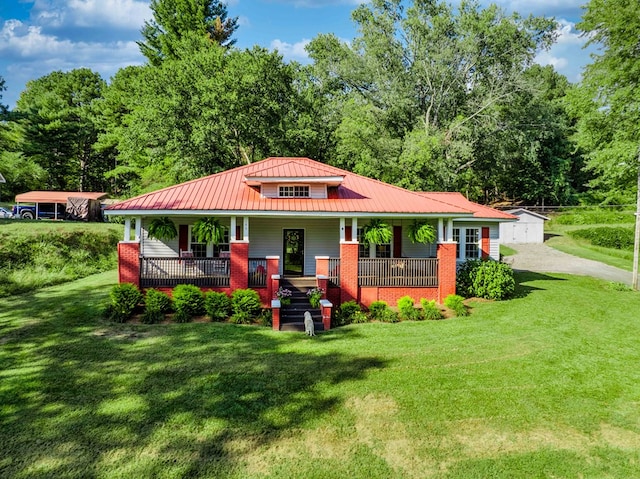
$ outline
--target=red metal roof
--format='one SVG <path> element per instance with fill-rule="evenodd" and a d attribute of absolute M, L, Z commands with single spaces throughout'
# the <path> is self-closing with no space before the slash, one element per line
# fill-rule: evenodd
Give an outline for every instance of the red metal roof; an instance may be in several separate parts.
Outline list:
<path fill-rule="evenodd" d="M 430 196 L 406 190 L 380 181 L 365 177 L 306 158 L 269 158 L 258 162 L 142 195 L 108 207 L 109 211 L 151 211 L 156 210 L 182 212 L 199 211 L 272 212 L 339 214 L 343 213 L 418 214 L 448 214 L 464 216 L 477 212 L 469 206 L 446 196 Z M 325 199 L 299 198 L 268 198 L 261 196 L 259 189 L 246 184 L 245 177 L 258 178 L 286 177 L 301 178 L 328 176 L 345 178 L 337 189 L 337 194 Z"/>
<path fill-rule="evenodd" d="M 421 192 L 420 194 L 428 198 L 439 199 L 448 203 L 456 205 L 462 208 L 466 208 L 472 210 L 475 218 L 511 220 L 515 220 L 518 218 L 511 214 L 497 210 L 493 208 L 470 201 L 459 192 Z"/>
<path fill-rule="evenodd" d="M 54 191 L 32 191 L 16 195 L 15 200 L 18 203 L 66 203 L 70 197 L 85 198 L 99 200 L 109 197 L 107 193 L 99 192 L 76 192 Z"/>

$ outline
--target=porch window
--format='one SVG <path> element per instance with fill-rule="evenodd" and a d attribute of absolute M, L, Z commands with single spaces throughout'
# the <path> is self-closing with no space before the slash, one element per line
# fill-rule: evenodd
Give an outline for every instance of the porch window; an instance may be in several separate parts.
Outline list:
<path fill-rule="evenodd" d="M 373 244 L 367 245 L 362 243 L 361 240 L 363 233 L 363 228 L 357 228 L 357 238 L 359 242 L 359 258 L 392 258 L 392 243 L 378 244 Z"/>
<path fill-rule="evenodd" d="M 460 260 L 471 259 L 476 259 L 480 257 L 481 248 L 480 247 L 480 228 L 453 228 L 453 239 L 456 243 L 456 258 Z"/>
<path fill-rule="evenodd" d="M 279 186 L 279 197 L 307 198 L 310 196 L 310 190 L 309 186 L 297 185 L 287 185 L 283 186 Z"/>
<path fill-rule="evenodd" d="M 229 233 L 228 229 L 225 230 L 223 243 L 216 245 L 196 241 L 195 237 L 192 234 L 192 227 L 190 224 L 189 229 L 189 247 L 196 258 L 215 257 L 222 257 L 228 255 L 230 250 L 229 243 Z"/>

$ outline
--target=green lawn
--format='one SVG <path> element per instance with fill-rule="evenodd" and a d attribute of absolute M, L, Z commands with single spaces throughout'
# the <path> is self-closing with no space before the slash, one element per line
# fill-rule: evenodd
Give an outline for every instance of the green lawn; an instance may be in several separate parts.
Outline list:
<path fill-rule="evenodd" d="M 0 477 L 25 478 L 146 478 L 185 477 L 238 478 L 640 478 L 640 293 L 612 291 L 607 283 L 584 277 L 532 274 L 519 275 L 518 298 L 507 302 L 476 302 L 471 317 L 433 322 L 351 325 L 309 339 L 301 333 L 278 333 L 264 328 L 214 323 L 157 325 L 111 324 L 99 319 L 99 309 L 116 277 L 112 271 L 26 295 L 0 299 Z"/>

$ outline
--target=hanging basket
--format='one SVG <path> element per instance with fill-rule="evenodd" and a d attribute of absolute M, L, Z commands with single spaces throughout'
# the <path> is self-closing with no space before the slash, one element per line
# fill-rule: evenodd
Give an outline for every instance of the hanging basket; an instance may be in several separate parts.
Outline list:
<path fill-rule="evenodd" d="M 362 239 L 364 244 L 387 244 L 391 242 L 393 235 L 391 227 L 380 219 L 373 219 L 368 224 L 363 227 L 363 232 Z"/>
<path fill-rule="evenodd" d="M 416 243 L 429 244 L 435 242 L 436 238 L 436 232 L 434 227 L 428 223 L 424 221 L 419 221 L 415 220 L 408 228 L 408 236 L 411 242 Z"/>
<path fill-rule="evenodd" d="M 207 243 L 212 243 L 216 246 L 224 242 L 224 235 L 227 228 L 219 222 L 219 219 L 208 217 L 197 220 L 193 226 L 192 233 L 198 242 Z"/>
<path fill-rule="evenodd" d="M 148 237 L 157 239 L 162 241 L 166 241 L 174 239 L 178 234 L 176 227 L 172 220 L 165 216 L 163 217 L 154 218 L 151 222 L 148 229 Z"/>

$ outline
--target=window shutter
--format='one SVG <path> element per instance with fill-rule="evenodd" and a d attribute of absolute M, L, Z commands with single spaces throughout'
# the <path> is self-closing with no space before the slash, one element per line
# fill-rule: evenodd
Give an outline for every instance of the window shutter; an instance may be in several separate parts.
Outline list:
<path fill-rule="evenodd" d="M 402 226 L 393 226 L 393 258 L 400 258 L 402 255 Z"/>

